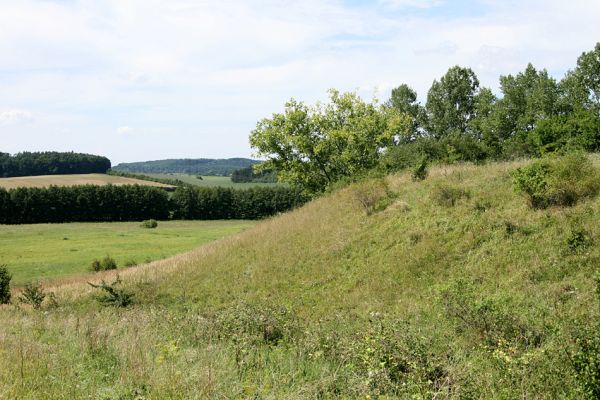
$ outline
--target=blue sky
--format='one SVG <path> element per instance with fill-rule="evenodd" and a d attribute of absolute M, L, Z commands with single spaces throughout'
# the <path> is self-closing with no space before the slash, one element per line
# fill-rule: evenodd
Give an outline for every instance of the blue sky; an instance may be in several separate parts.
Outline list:
<path fill-rule="evenodd" d="M 257 121 L 281 110 L 290 96 L 310 103 L 326 99 L 326 89 L 357 90 L 363 97 L 385 99 L 393 87 L 405 82 L 417 90 L 422 101 L 434 78 L 438 78 L 453 64 L 473 67 L 483 84 L 497 91 L 499 75 L 522 71 L 529 61 L 558 77 L 575 65 L 577 57 L 600 41 L 600 2 L 594 0 L 546 1 L 442 0 L 307 0 L 303 1 L 199 0 L 5 0 L 0 6 L 0 151 L 10 152 L 46 150 L 79 151 L 107 155 L 113 163 L 162 158 L 251 156 L 247 138 Z"/>

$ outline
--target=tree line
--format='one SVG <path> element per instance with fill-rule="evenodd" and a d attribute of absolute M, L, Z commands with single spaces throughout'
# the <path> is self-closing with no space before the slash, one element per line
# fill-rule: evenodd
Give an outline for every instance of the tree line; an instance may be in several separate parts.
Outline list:
<path fill-rule="evenodd" d="M 364 101 L 354 93 L 342 93 L 332 89 L 328 103 L 311 106 L 292 99 L 285 106 L 285 111 L 259 121 L 250 136 L 250 142 L 258 156 L 267 159 L 258 168 L 278 170 L 278 180 L 302 187 L 306 193 L 313 194 L 321 192 L 338 180 L 376 168 L 389 172 L 415 165 L 424 160 L 446 162 L 498 160 L 536 156 L 575 149 L 589 151 L 600 151 L 600 42 L 593 50 L 583 53 L 577 60 L 575 68 L 567 72 L 562 79 L 556 80 L 544 69 L 537 69 L 530 63 L 521 73 L 499 77 L 500 94 L 496 95 L 491 89 L 481 86 L 478 78 L 472 69 L 458 66 L 451 67 L 439 80 L 434 80 L 427 94 L 425 105 L 420 103 L 416 92 L 404 83 L 392 90 L 391 97 L 384 103 Z"/>
<path fill-rule="evenodd" d="M 8 224 L 113 221 L 139 221 L 149 219 L 165 220 L 170 218 L 181 219 L 258 219 L 291 209 L 302 204 L 306 200 L 298 191 L 287 187 L 238 189 L 214 187 L 201 187 L 179 186 L 171 197 L 162 189 L 139 185 L 107 186 L 84 185 L 82 186 L 64 187 L 0 189 L 0 224 Z"/>
<path fill-rule="evenodd" d="M 233 172 L 231 176 L 232 182 L 237 183 L 277 183 L 277 175 L 276 171 L 270 170 L 263 170 L 258 172 L 254 170 L 250 165 L 249 167 L 240 169 Z"/>
<path fill-rule="evenodd" d="M 192 175 L 201 175 L 230 176 L 235 170 L 247 167 L 257 163 L 259 161 L 243 158 L 232 158 L 228 159 L 170 159 L 128 163 L 121 163 L 114 167 L 112 171 L 140 173 L 180 173 Z"/>
<path fill-rule="evenodd" d="M 24 152 L 13 155 L 0 152 L 0 177 L 10 177 L 64 174 L 105 173 L 111 166 L 110 160 L 106 157 L 88 154 L 69 152 Z"/>

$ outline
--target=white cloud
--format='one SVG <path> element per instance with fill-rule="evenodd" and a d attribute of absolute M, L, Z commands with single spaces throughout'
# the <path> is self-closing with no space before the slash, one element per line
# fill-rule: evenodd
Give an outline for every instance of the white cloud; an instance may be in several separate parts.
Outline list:
<path fill-rule="evenodd" d="M 179 150 L 189 157 L 250 155 L 246 137 L 258 120 L 282 109 L 284 102 L 291 97 L 308 102 L 326 98 L 326 89 L 357 90 L 366 96 L 377 88 L 379 97 L 387 97 L 390 88 L 404 82 L 414 87 L 423 100 L 431 83 L 455 63 L 473 67 L 483 84 L 497 89 L 499 75 L 518 72 L 530 61 L 558 76 L 575 65 L 578 54 L 592 48 L 600 36 L 600 2 L 591 0 L 478 0 L 478 12 L 470 14 L 468 1 L 454 2 L 435 0 L 378 0 L 372 3 L 361 1 L 359 7 L 347 6 L 343 0 L 276 1 L 272 0 L 83 0 L 53 1 L 21 0 L 17 2 L 0 2 L 0 111 L 1 124 L 21 133 L 2 140 L 8 151 L 25 150 L 32 143 L 43 143 L 50 132 L 75 149 L 101 146 L 106 132 L 116 132 L 124 136 L 119 145 L 106 147 L 113 161 L 173 156 L 177 143 L 187 143 Z M 33 119 L 32 113 L 16 116 L 14 105 L 36 111 L 35 124 L 15 124 Z M 153 141 L 131 133 L 131 126 L 138 132 L 153 132 Z M 453 15 L 443 15 L 450 8 Z"/>
<path fill-rule="evenodd" d="M 33 115 L 30 111 L 15 109 L 9 109 L 7 110 L 0 110 L 0 125 L 15 125 L 30 122 L 34 119 Z"/>
<path fill-rule="evenodd" d="M 133 132 L 133 128 L 132 128 L 128 126 L 121 126 L 117 128 L 116 133 L 122 135 L 128 134 L 132 132 Z"/>

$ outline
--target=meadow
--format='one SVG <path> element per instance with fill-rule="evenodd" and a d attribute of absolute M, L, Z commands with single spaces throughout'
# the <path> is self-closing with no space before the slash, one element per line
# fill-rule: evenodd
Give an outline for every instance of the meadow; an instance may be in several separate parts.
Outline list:
<path fill-rule="evenodd" d="M 278 185 L 278 183 L 256 183 L 252 182 L 244 183 L 238 183 L 232 182 L 230 176 L 202 176 L 202 180 L 197 179 L 195 175 L 171 173 L 145 173 L 143 174 L 155 178 L 170 179 L 178 179 L 184 182 L 192 185 L 209 187 L 213 186 L 228 187 L 238 189 L 244 189 L 252 187 L 272 187 Z"/>
<path fill-rule="evenodd" d="M 0 225 L 0 264 L 8 264 L 15 285 L 19 286 L 31 281 L 49 281 L 87 273 L 93 260 L 102 258 L 108 255 L 116 260 L 119 267 L 123 267 L 127 264 L 141 264 L 172 256 L 192 249 L 206 243 L 238 232 L 253 226 L 253 221 L 160 221 L 156 229 L 147 229 L 140 227 L 140 222 L 82 223 L 15 225 Z"/>
<path fill-rule="evenodd" d="M 160 183 L 111 175 L 101 174 L 69 174 L 67 175 L 54 175 L 32 176 L 5 178 L 0 178 L 0 188 L 11 189 L 21 187 L 48 187 L 52 185 L 57 186 L 95 185 L 105 185 L 109 184 L 118 185 L 131 185 L 135 184 L 148 186 L 165 188 L 170 189 L 174 189 L 174 187 Z"/>
<path fill-rule="evenodd" d="M 174 257 L 123 270 L 113 288 L 134 297 L 129 307 L 107 306 L 99 291 L 87 282 L 114 282 L 116 272 L 102 273 L 43 288 L 54 296 L 39 311 L 18 302 L 0 307 L 0 398 L 39 399 L 87 398 L 110 399 L 208 399 L 216 398 L 287 399 L 319 398 L 410 399 L 593 399 L 595 362 L 600 358 L 598 280 L 600 198 L 583 199 L 572 207 L 531 208 L 525 196 L 513 190 L 512 173 L 528 161 L 456 166 L 433 167 L 424 181 L 413 181 L 408 173 L 364 180 L 312 201 L 299 209 L 261 222 L 247 230 Z"/>

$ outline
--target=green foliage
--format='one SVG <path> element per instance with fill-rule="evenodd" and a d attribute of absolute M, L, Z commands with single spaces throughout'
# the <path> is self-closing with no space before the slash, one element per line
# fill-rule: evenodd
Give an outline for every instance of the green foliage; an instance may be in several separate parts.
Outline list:
<path fill-rule="evenodd" d="M 420 181 L 426 179 L 428 172 L 427 165 L 428 167 L 428 160 L 426 157 L 422 157 L 422 158 L 419 163 L 415 165 L 415 166 L 412 170 L 411 177 L 413 181 Z"/>
<path fill-rule="evenodd" d="M 589 247 L 593 243 L 593 239 L 588 231 L 580 227 L 575 227 L 571 229 L 571 230 L 566 240 L 566 244 L 568 248 L 571 252 L 578 252 L 583 250 Z"/>
<path fill-rule="evenodd" d="M 40 309 L 44 299 L 45 299 L 46 295 L 40 283 L 27 283 L 24 288 L 19 298 L 20 302 L 31 305 L 35 310 Z"/>
<path fill-rule="evenodd" d="M 277 183 L 277 174 L 274 170 L 264 169 L 260 171 L 255 171 L 251 165 L 250 167 L 245 168 L 234 171 L 231 176 L 231 181 L 235 183 L 248 183 L 252 182 L 261 183 Z"/>
<path fill-rule="evenodd" d="M 313 194 L 322 192 L 341 178 L 358 175 L 376 166 L 382 150 L 393 144 L 394 138 L 409 130 L 410 118 L 393 108 L 383 107 L 376 103 L 366 103 L 354 93 L 340 93 L 332 89 L 329 103 L 312 106 L 293 100 L 286 103 L 284 114 L 274 114 L 272 118 L 267 118 L 260 121 L 250 135 L 250 143 L 257 151 L 257 155 L 268 160 L 261 165 L 263 169 L 276 169 L 280 181 L 299 186 L 307 193 Z"/>
<path fill-rule="evenodd" d="M 441 138 L 453 132 L 457 132 L 464 133 L 468 131 L 469 123 L 475 114 L 475 99 L 479 89 L 479 80 L 473 71 L 469 68 L 463 68 L 458 66 L 454 66 L 448 70 L 446 74 L 438 81 L 435 79 L 428 93 L 426 106 L 428 121 L 428 130 L 430 135 L 437 138 Z"/>
<path fill-rule="evenodd" d="M 159 219 L 167 219 L 170 211 L 169 195 L 166 191 L 153 187 L 137 185 L 125 185 L 121 186 L 111 185 L 98 186 L 90 185 L 63 187 L 51 186 L 47 188 L 19 188 L 8 190 L 0 189 L 0 224 L 54 223 L 59 222 L 102 221 L 138 221 L 150 218 Z"/>
<path fill-rule="evenodd" d="M 600 317 L 596 314 L 594 320 L 587 323 L 579 324 L 573 332 L 573 336 L 574 348 L 569 355 L 578 380 L 582 387 L 583 393 L 590 399 L 596 399 L 600 398 Z M 600 274 L 596 274 L 594 278 L 595 288 L 595 293 L 598 301 L 600 302 Z"/>
<path fill-rule="evenodd" d="M 204 219 L 208 220 L 229 219 L 259 219 L 290 210 L 303 204 L 307 199 L 298 189 L 285 186 L 265 187 L 256 187 L 245 189 L 236 189 L 221 187 L 199 187 L 185 186 L 177 189 L 171 198 L 171 202 L 174 212 L 173 217 L 177 219 Z"/>
<path fill-rule="evenodd" d="M 390 190 L 388 185 L 385 179 L 369 179 L 369 180 L 355 184 L 351 189 L 354 200 L 360 205 L 367 215 L 370 215 L 375 212 L 383 210 L 390 204 L 394 197 L 394 195 Z"/>
<path fill-rule="evenodd" d="M 432 198 L 435 203 L 440 206 L 448 207 L 452 207 L 460 200 L 464 198 L 470 198 L 470 192 L 462 188 L 452 186 L 444 184 L 438 184 L 433 188 L 432 193 Z"/>
<path fill-rule="evenodd" d="M 94 260 L 91 265 L 90 270 L 94 272 L 105 271 L 117 269 L 117 264 L 115 260 L 111 257 L 107 255 L 106 257 L 105 257 L 101 260 Z"/>
<path fill-rule="evenodd" d="M 109 284 L 102 280 L 100 284 L 96 285 L 88 282 L 91 287 L 102 290 L 102 295 L 98 296 L 97 299 L 100 303 L 111 306 L 120 307 L 127 307 L 134 303 L 134 294 L 123 288 L 117 287 L 123 283 L 119 276 L 117 275 L 116 280 Z"/>
<path fill-rule="evenodd" d="M 531 207 L 539 209 L 551 206 L 572 206 L 582 199 L 596 196 L 600 188 L 600 174 L 587 157 L 580 153 L 572 153 L 563 157 L 552 159 L 548 158 L 533 162 L 527 167 L 519 168 L 513 172 L 513 182 L 516 189 L 527 196 Z"/>
<path fill-rule="evenodd" d="M 157 228 L 158 224 L 158 222 L 154 219 L 151 219 L 147 220 L 143 220 L 139 227 L 151 229 Z"/>
<path fill-rule="evenodd" d="M 0 177 L 9 177 L 43 175 L 72 174 L 105 173 L 111 166 L 110 160 L 106 157 L 87 154 L 68 152 L 24 152 L 12 155 L 0 152 Z"/>
<path fill-rule="evenodd" d="M 10 287 L 10 282 L 13 276 L 9 272 L 6 265 L 0 265 L 0 304 L 6 304 L 10 303 L 11 296 Z"/>

